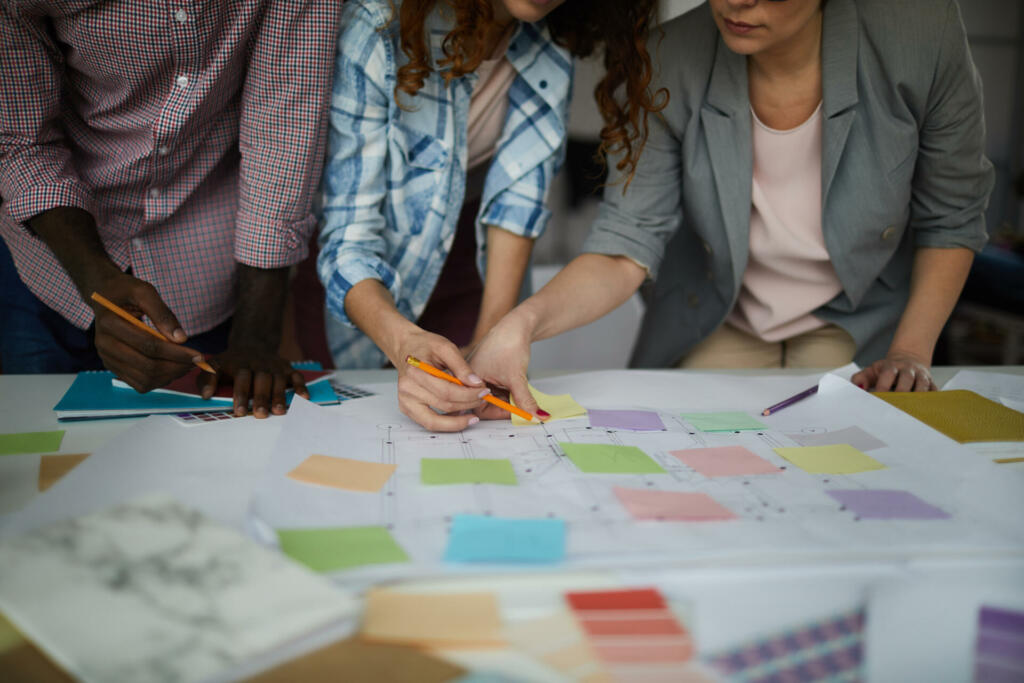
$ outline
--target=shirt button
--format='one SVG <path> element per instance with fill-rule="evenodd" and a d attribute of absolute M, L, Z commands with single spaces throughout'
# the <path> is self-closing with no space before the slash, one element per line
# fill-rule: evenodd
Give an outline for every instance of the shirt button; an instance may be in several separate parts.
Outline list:
<path fill-rule="evenodd" d="M 893 237 L 897 231 L 896 226 L 890 225 L 883 230 L 881 234 L 881 240 L 886 241 Z"/>
<path fill-rule="evenodd" d="M 168 155 L 170 151 L 169 147 L 165 145 L 162 145 L 158 147 L 157 151 L 160 156 L 164 156 Z"/>
<path fill-rule="evenodd" d="M 183 9 L 178 9 L 174 14 L 175 20 L 180 23 L 185 23 L 188 19 L 188 13 Z"/>
<path fill-rule="evenodd" d="M 160 190 L 157 188 L 151 188 L 149 191 L 149 196 L 154 199 L 158 198 L 160 195 Z"/>
<path fill-rule="evenodd" d="M 179 87 L 184 88 L 188 86 L 189 82 L 188 77 L 182 75 L 176 78 L 176 83 Z"/>
<path fill-rule="evenodd" d="M 539 82 L 539 86 L 541 89 L 545 89 L 547 86 L 547 82 L 546 80 L 542 80 Z"/>
<path fill-rule="evenodd" d="M 699 304 L 699 298 L 696 294 L 692 294 L 688 296 L 688 303 L 691 308 L 696 308 Z"/>

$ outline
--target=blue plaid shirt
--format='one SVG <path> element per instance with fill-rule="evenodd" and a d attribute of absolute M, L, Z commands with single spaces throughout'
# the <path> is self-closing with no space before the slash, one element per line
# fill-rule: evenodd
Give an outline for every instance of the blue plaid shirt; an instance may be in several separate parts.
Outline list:
<path fill-rule="evenodd" d="M 412 98 L 402 93 L 403 110 L 394 99 L 397 68 L 407 61 L 399 46 L 398 26 L 388 0 L 349 0 L 343 7 L 331 107 L 327 158 L 324 175 L 318 272 L 327 294 L 329 344 L 338 367 L 382 367 L 388 360 L 369 338 L 355 328 L 345 314 L 344 299 L 350 288 L 366 278 L 378 279 L 389 289 L 401 314 L 416 321 L 426 306 L 450 249 L 465 196 L 468 112 L 476 75 L 472 73 L 446 84 L 436 71 L 427 77 L 423 88 Z M 477 266 L 484 273 L 486 225 L 535 239 L 545 230 L 550 214 L 544 203 L 548 188 L 564 157 L 573 61 L 566 50 L 554 44 L 544 24 L 519 24 L 505 55 L 518 73 L 510 87 L 508 113 L 484 185 L 480 212 L 476 220 Z M 435 9 L 426 25 L 430 54 L 435 63 L 443 57 L 441 45 L 452 24 Z"/>

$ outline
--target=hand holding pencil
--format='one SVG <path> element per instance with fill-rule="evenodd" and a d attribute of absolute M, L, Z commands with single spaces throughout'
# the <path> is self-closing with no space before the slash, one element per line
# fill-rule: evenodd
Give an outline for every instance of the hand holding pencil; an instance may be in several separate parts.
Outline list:
<path fill-rule="evenodd" d="M 518 416 L 523 419 L 535 423 L 542 423 L 540 418 L 488 393 L 482 397 L 484 401 Z M 462 382 L 452 375 L 419 360 L 409 355 L 406 359 L 407 364 L 420 369 L 436 377 L 461 386 L 465 386 Z"/>

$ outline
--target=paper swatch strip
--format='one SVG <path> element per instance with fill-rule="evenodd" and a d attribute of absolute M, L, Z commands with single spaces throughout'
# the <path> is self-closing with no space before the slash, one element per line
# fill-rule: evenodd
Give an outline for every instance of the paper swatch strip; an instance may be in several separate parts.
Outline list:
<path fill-rule="evenodd" d="M 497 598 L 491 593 L 443 593 L 417 594 L 385 589 L 373 589 L 367 597 L 361 636 L 368 640 L 429 647 L 502 647 L 504 642 Z"/>

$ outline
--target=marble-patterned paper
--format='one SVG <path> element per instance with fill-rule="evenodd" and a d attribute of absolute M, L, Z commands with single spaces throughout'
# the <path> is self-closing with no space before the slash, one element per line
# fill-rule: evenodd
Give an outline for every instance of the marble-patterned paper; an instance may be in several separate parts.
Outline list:
<path fill-rule="evenodd" d="M 196 681 L 225 676 L 237 665 L 354 613 L 353 599 L 318 576 L 168 497 L 149 497 L 0 541 L 0 611 L 72 676 L 87 681 L 117 682 Z"/>

